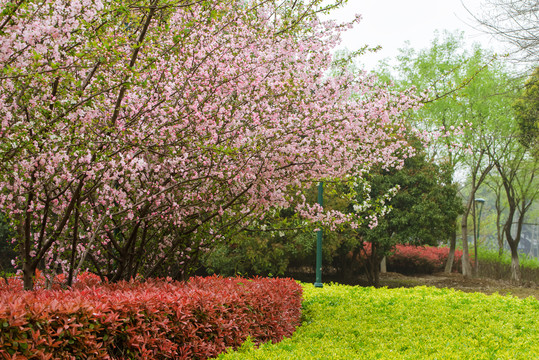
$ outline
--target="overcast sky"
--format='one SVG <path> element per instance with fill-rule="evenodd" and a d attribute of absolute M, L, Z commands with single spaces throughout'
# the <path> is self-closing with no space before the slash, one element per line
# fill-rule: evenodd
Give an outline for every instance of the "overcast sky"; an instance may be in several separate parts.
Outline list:
<path fill-rule="evenodd" d="M 398 54 L 398 49 L 404 47 L 405 41 L 410 41 L 411 47 L 419 49 L 428 47 L 434 36 L 435 30 L 464 31 L 467 43 L 479 42 L 485 47 L 501 51 L 501 44 L 487 35 L 473 28 L 476 24 L 473 18 L 464 7 L 465 5 L 472 13 L 481 14 L 481 0 L 350 0 L 344 8 L 334 12 L 330 17 L 339 20 L 351 20 L 354 14 L 362 14 L 362 21 L 343 36 L 343 46 L 351 50 L 359 49 L 364 45 L 375 46 L 379 45 L 383 47 L 378 53 L 365 55 L 359 59 L 367 70 L 372 70 L 380 59 L 393 58 Z"/>

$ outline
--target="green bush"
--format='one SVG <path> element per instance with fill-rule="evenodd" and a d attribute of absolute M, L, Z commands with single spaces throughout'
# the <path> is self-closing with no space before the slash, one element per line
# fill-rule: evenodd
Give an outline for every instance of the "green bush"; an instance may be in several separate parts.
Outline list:
<path fill-rule="evenodd" d="M 511 258 L 510 254 L 507 250 L 500 256 L 497 250 L 483 248 L 479 248 L 478 253 L 479 266 L 478 268 L 479 272 L 478 276 L 481 277 L 509 280 L 511 279 Z M 539 260 L 536 258 L 530 257 L 522 253 L 519 258 L 521 277 L 523 283 L 534 283 L 539 284 Z"/>
<path fill-rule="evenodd" d="M 301 258 L 313 248 L 314 240 L 314 233 L 303 233 L 299 232 L 295 234 L 291 232 L 262 232 L 239 233 L 229 242 L 216 245 L 212 250 L 202 258 L 202 265 L 208 274 L 218 274 L 224 276 L 246 275 L 277 276 L 283 276 L 291 260 Z"/>
<path fill-rule="evenodd" d="M 292 337 L 277 344 L 265 344 L 256 349 L 252 343 L 247 342 L 237 351 L 221 355 L 219 359 L 424 359 L 529 359 L 537 357 L 537 345 L 539 341 L 539 301 L 533 298 L 521 299 L 496 295 L 489 296 L 479 293 L 465 293 L 453 290 L 428 287 L 381 289 L 345 286 L 333 284 L 320 289 L 309 284 L 304 286 L 303 324 Z"/>
<path fill-rule="evenodd" d="M 509 251 L 504 251 L 500 257 L 498 251 L 499 250 L 490 249 L 482 247 L 478 249 L 478 257 L 479 261 L 494 262 L 499 262 L 506 265 L 511 265 L 511 256 Z M 521 267 L 533 269 L 539 269 L 539 259 L 529 256 L 525 254 L 520 254 L 519 259 L 519 263 Z"/>

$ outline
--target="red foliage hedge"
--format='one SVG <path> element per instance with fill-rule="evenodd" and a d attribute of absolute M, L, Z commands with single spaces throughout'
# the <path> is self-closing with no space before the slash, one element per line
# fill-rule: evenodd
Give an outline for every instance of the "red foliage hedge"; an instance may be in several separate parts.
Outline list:
<path fill-rule="evenodd" d="M 393 272 L 409 275 L 418 274 L 430 274 L 444 271 L 449 252 L 449 247 L 443 247 L 418 246 L 410 245 L 397 245 L 393 253 L 387 257 L 387 270 Z M 461 261 L 462 255 L 462 250 L 456 250 L 453 262 L 453 272 L 457 272 L 461 270 L 462 265 Z M 356 259 L 362 267 L 366 259 L 364 255 L 371 256 L 371 243 L 364 243 L 365 252 L 361 252 L 360 256 Z"/>
<path fill-rule="evenodd" d="M 429 274 L 444 271 L 445 266 L 449 252 L 449 248 L 445 247 L 430 247 L 406 245 L 397 245 L 395 251 L 387 260 L 387 270 L 409 275 L 414 274 Z M 453 267 L 453 271 L 458 271 L 461 264 L 462 251 L 456 249 Z"/>
<path fill-rule="evenodd" d="M 201 359 L 215 356 L 229 347 L 237 347 L 249 336 L 257 343 L 269 341 L 275 342 L 291 335 L 300 323 L 300 311 L 302 295 L 301 286 L 291 279 L 275 279 L 259 278 L 251 279 L 210 277 L 204 278 L 196 277 L 185 283 L 160 280 L 151 280 L 144 282 L 126 282 L 88 286 L 79 285 L 69 290 L 45 290 L 23 291 L 19 289 L 0 288 L 0 355 L 7 359 Z"/>

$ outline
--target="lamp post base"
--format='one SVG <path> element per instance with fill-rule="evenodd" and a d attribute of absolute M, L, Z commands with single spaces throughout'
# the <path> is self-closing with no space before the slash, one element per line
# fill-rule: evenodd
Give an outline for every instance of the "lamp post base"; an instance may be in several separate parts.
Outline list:
<path fill-rule="evenodd" d="M 316 283 L 315 281 L 314 286 L 318 288 L 322 288 L 323 287 L 323 283 L 317 282 Z"/>

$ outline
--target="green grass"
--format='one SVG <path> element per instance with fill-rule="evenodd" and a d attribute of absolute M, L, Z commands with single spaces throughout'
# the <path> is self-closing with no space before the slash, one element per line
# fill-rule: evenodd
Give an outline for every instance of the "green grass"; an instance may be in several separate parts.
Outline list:
<path fill-rule="evenodd" d="M 293 336 L 276 344 L 263 344 L 256 350 L 251 342 L 247 342 L 237 351 L 221 355 L 220 359 L 417 359 L 539 359 L 539 302 L 533 298 L 521 299 L 496 295 L 485 295 L 481 293 L 465 293 L 448 289 L 425 287 L 390 289 L 379 289 L 347 286 L 334 284 L 318 289 L 309 284 L 304 284 L 304 321 Z"/>

